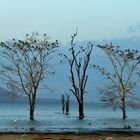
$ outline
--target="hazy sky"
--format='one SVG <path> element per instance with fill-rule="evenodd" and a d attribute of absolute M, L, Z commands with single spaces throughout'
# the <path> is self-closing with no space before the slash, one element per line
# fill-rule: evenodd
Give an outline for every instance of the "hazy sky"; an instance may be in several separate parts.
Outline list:
<path fill-rule="evenodd" d="M 75 30 L 78 25 L 79 31 L 78 40 L 97 39 L 125 38 L 133 36 L 140 36 L 140 0 L 0 0 L 0 40 L 5 40 L 15 37 L 24 37 L 25 33 L 30 33 L 34 31 L 38 31 L 40 33 L 47 33 L 51 38 L 59 40 L 63 42 L 70 40 L 70 36 Z"/>

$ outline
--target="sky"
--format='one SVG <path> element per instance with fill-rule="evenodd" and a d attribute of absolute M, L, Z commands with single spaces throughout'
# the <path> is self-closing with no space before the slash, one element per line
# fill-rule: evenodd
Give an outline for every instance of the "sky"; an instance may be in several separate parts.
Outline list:
<path fill-rule="evenodd" d="M 105 39 L 109 40 L 114 39 L 125 39 L 133 37 L 140 37 L 140 0 L 0 0 L 0 41 L 8 40 L 14 38 L 24 38 L 26 33 L 31 33 L 35 31 L 42 33 L 46 33 L 50 38 L 59 40 L 60 42 L 65 43 L 70 42 L 71 36 L 75 31 L 78 26 L 78 36 L 76 39 L 80 41 L 89 40 L 101 40 Z M 62 86 L 57 80 L 62 78 L 61 75 L 61 69 L 58 75 L 58 79 L 52 79 L 51 83 L 54 83 L 55 87 L 59 87 L 62 89 L 67 89 L 66 85 Z M 92 84 L 88 86 L 90 86 L 90 91 L 94 90 Z M 65 91 L 58 90 L 57 92 L 61 92 Z M 98 79 L 99 82 L 102 79 Z"/>
<path fill-rule="evenodd" d="M 48 36 L 53 39 L 56 39 L 62 42 L 67 42 L 70 40 L 70 36 L 74 33 L 78 26 L 78 36 L 77 40 L 94 40 L 98 39 L 98 40 L 102 39 L 127 38 L 133 36 L 140 36 L 140 0 L 0 0 L 0 41 L 7 40 L 13 38 L 20 38 L 24 37 L 26 33 L 30 33 L 34 31 L 41 33 L 47 33 Z"/>

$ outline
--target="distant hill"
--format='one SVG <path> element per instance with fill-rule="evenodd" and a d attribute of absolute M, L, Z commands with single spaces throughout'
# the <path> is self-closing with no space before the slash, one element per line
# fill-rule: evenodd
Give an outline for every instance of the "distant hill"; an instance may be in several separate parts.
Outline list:
<path fill-rule="evenodd" d="M 67 64 L 65 63 L 61 65 L 55 65 L 56 73 L 54 77 L 49 79 L 48 78 L 48 83 L 52 86 L 50 87 L 61 93 L 65 93 L 69 92 L 69 87 L 70 89 L 71 84 L 68 77 L 69 72 L 69 68 Z M 114 45 L 120 46 L 122 50 L 123 49 L 128 49 L 126 48 L 133 49 L 138 49 L 140 52 L 140 37 L 136 37 L 125 38 L 117 39 L 110 39 L 96 40 L 91 40 L 77 41 L 76 43 L 76 47 L 79 46 L 86 46 L 89 41 L 93 43 L 95 46 L 99 44 L 108 44 L 112 43 Z M 108 81 L 103 78 L 101 74 L 94 70 L 90 69 L 87 70 L 89 70 L 88 72 L 90 76 L 89 77 L 87 84 L 87 88 L 86 88 L 88 93 L 86 94 L 85 95 L 86 101 L 99 101 L 100 99 L 100 94 L 99 96 L 98 92 L 97 88 L 102 87 L 106 84 L 107 84 Z M 91 58 L 90 64 L 96 64 L 111 70 L 110 63 L 107 58 L 103 52 L 103 51 L 98 48 L 94 47 L 93 52 L 93 54 Z M 65 54 L 69 55 L 69 51 L 68 51 L 70 46 L 70 42 L 64 45 L 65 46 L 60 47 L 60 50 Z M 56 98 L 58 98 L 61 96 L 57 94 L 48 94 L 48 96 Z M 139 87 L 134 91 L 137 93 L 139 93 L 140 89 L 140 87 Z M 55 63 L 59 61 L 57 57 L 54 59 Z M 62 79 L 63 76 L 63 80 L 60 79 Z M 71 98 L 73 97 L 72 95 Z M 64 71 L 65 69 L 65 73 Z M 61 80 L 61 83 L 60 81 Z"/>
<path fill-rule="evenodd" d="M 42 96 L 42 94 L 38 94 L 38 98 L 39 97 L 43 99 L 38 99 L 38 102 L 56 102 L 56 100 L 60 102 L 60 98 L 61 94 L 65 93 L 69 93 L 69 89 L 71 85 L 71 84 L 68 77 L 69 71 L 68 65 L 64 64 L 60 64 L 62 65 L 55 65 L 55 69 L 56 73 L 55 74 L 52 78 L 48 78 L 47 81 L 49 83 L 47 83 L 50 88 L 54 90 L 51 94 L 50 91 L 44 90 L 46 91 L 40 91 L 41 93 L 45 93 L 45 96 Z M 97 72 L 91 69 L 89 69 L 89 76 L 90 74 L 89 80 L 87 84 L 87 92 L 88 92 L 85 96 L 86 101 L 95 101 L 93 102 L 99 101 L 100 97 L 100 96 L 98 93 L 97 87 L 103 87 L 105 82 L 107 85 L 107 81 Z M 140 50 L 140 37 L 132 37 L 130 38 L 115 39 L 105 40 L 90 40 L 93 44 L 97 45 L 98 44 L 104 44 L 113 43 L 113 45 L 118 45 L 123 49 L 129 48 L 133 49 L 137 49 Z M 109 63 L 105 57 L 103 52 L 95 47 L 93 50 L 93 55 L 91 59 L 90 64 L 97 64 L 108 68 L 109 64 Z M 4 89 L 0 87 L 0 101 L 27 101 L 27 98 L 25 97 L 20 97 L 18 96 L 14 97 L 11 93 Z M 69 54 L 68 48 L 70 47 L 68 43 L 61 47 L 60 48 L 60 53 L 61 51 L 64 53 Z M 86 41 L 81 41 L 77 42 L 78 44 L 78 46 L 86 46 L 87 42 L 89 42 L 89 40 Z M 61 58 L 55 57 L 56 58 L 51 61 L 53 65 L 54 64 L 59 63 L 59 62 Z M 135 91 L 136 94 L 138 94 L 140 90 L 140 87 L 138 87 Z M 72 94 L 70 98 L 75 100 L 75 98 Z M 63 81 L 62 79 L 63 76 Z"/>
<path fill-rule="evenodd" d="M 28 98 L 24 96 L 15 95 L 11 95 L 13 94 L 11 93 L 5 89 L 1 87 L 0 88 L 0 102 L 28 102 Z M 60 99 L 46 98 L 37 98 L 36 102 L 37 101 L 39 103 L 45 103 L 43 102 L 51 103 L 55 103 L 53 102 L 58 103 L 60 102 Z"/>
<path fill-rule="evenodd" d="M 135 37 L 126 38 L 116 39 L 109 39 L 95 40 L 87 40 L 78 42 L 78 44 L 82 45 L 81 46 L 86 44 L 86 43 L 90 41 L 90 42 L 94 43 L 94 45 L 108 44 L 113 43 L 113 45 L 117 45 L 121 47 L 123 50 L 123 48 L 126 49 L 126 48 L 133 49 L 139 49 L 140 51 L 140 37 L 139 36 L 135 36 Z"/>
<path fill-rule="evenodd" d="M 22 97 L 17 95 L 13 95 L 12 93 L 1 87 L 0 88 L 0 102 L 9 102 L 10 100 L 10 102 L 14 101 L 12 102 L 17 101 L 21 101 L 25 100 L 25 97 Z"/>
<path fill-rule="evenodd" d="M 108 43 L 106 44 L 110 43 L 113 43 L 114 45 L 118 45 L 123 49 L 124 47 L 124 49 L 128 48 L 131 49 L 136 49 L 140 50 L 140 37 L 130 37 L 132 38 L 127 38 L 117 39 L 107 40 L 103 40 L 97 43 L 105 44 Z"/>

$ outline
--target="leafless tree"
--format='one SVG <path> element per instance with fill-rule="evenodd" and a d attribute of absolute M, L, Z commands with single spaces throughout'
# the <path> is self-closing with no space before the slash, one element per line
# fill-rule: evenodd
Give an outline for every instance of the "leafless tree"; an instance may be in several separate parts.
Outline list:
<path fill-rule="evenodd" d="M 97 65 L 93 65 L 94 69 L 100 71 L 103 76 L 110 81 L 109 86 L 107 86 L 101 90 L 101 93 L 103 93 L 103 98 L 101 99 L 116 107 L 118 103 L 123 113 L 123 119 L 127 118 L 126 109 L 126 105 L 128 105 L 135 106 L 135 102 L 132 102 L 133 97 L 134 98 L 138 100 L 138 98 L 134 97 L 132 91 L 137 85 L 140 80 L 140 77 L 138 76 L 140 72 L 139 70 L 140 58 L 140 52 L 139 54 L 138 50 L 132 50 L 128 49 L 124 50 L 121 50 L 119 46 L 113 46 L 111 43 L 110 45 L 106 44 L 107 45 L 98 45 L 97 47 L 103 50 L 106 55 L 107 56 L 108 56 L 111 65 L 107 68 L 103 68 Z"/>
<path fill-rule="evenodd" d="M 1 48 L 1 57 L 2 55 L 1 61 L 1 65 L 3 69 L 2 72 L 3 70 L 2 76 L 4 76 L 4 82 L 12 81 L 22 92 L 23 94 L 27 95 L 29 101 L 30 113 L 30 120 L 34 120 L 34 113 L 36 101 L 36 97 L 39 89 L 41 85 L 41 81 L 46 78 L 47 75 L 53 74 L 50 63 L 50 59 L 53 57 L 53 53 L 58 46 L 58 42 L 57 40 L 53 42 L 48 39 L 46 35 L 47 34 L 40 35 L 36 32 L 34 32 L 34 33 L 30 35 L 26 34 L 26 39 L 22 40 L 18 40 L 14 39 L 11 41 L 5 42 L 1 42 L 0 44 Z"/>
<path fill-rule="evenodd" d="M 75 34 L 71 36 L 71 48 L 69 49 L 71 56 L 64 55 L 64 56 L 68 62 L 70 70 L 70 74 L 69 78 L 71 82 L 72 86 L 70 89 L 70 90 L 72 93 L 76 98 L 79 106 L 79 119 L 83 119 L 84 117 L 84 95 L 86 92 L 86 86 L 88 78 L 87 72 L 88 64 L 89 66 L 90 57 L 92 52 L 93 46 L 94 45 L 89 42 L 89 43 L 86 48 L 80 47 L 80 50 L 77 49 L 75 45 L 74 40 L 77 35 L 77 30 Z"/>

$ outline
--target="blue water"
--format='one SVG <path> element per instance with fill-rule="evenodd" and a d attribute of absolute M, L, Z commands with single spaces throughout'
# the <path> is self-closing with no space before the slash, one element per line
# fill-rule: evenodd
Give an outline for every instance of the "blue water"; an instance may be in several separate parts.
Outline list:
<path fill-rule="evenodd" d="M 37 103 L 36 105 L 35 116 L 35 120 L 30 122 L 29 117 L 29 108 L 27 103 L 16 103 L 18 102 L 10 103 L 6 102 L 4 103 L 0 103 L 0 131 L 3 132 L 3 131 L 10 132 L 8 131 L 17 132 L 27 132 L 31 131 L 48 132 L 57 132 L 66 131 L 73 132 L 98 130 L 102 130 L 105 129 L 110 130 L 123 128 L 123 125 L 130 125 L 134 131 L 140 131 L 140 110 L 136 109 L 129 109 L 127 110 L 128 118 L 125 120 L 122 119 L 122 114 L 120 110 L 119 109 L 115 112 L 113 111 L 111 107 L 105 107 L 104 104 L 94 103 L 86 103 L 85 106 L 85 117 L 83 120 L 79 120 L 78 117 L 78 111 L 77 104 L 74 104 L 76 103 L 70 105 L 70 114 L 67 116 L 63 114 L 62 113 L 61 109 L 61 105 L 59 102 L 43 103 Z"/>

